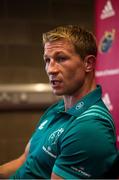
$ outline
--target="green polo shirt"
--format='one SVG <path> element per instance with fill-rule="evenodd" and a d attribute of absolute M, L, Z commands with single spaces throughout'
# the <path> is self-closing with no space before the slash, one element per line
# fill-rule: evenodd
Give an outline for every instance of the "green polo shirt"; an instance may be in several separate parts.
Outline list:
<path fill-rule="evenodd" d="M 21 168 L 17 170 L 15 174 L 10 178 L 14 179 L 50 179 L 52 172 L 61 177 L 65 179 L 88 179 L 99 178 L 103 177 L 104 172 L 108 170 L 108 169 L 112 164 L 117 155 L 115 129 L 113 121 L 111 115 L 101 99 L 101 87 L 97 86 L 96 90 L 93 91 L 84 97 L 79 101 L 71 108 L 65 112 L 64 109 L 64 101 L 62 100 L 50 107 L 41 118 L 37 128 L 30 140 L 30 150 L 26 161 Z"/>

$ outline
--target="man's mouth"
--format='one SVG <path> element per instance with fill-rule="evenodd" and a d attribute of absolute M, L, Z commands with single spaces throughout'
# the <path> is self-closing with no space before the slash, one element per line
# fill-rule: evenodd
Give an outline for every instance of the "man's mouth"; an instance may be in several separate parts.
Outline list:
<path fill-rule="evenodd" d="M 61 83 L 61 81 L 57 80 L 51 80 L 50 82 L 52 86 L 59 86 Z"/>

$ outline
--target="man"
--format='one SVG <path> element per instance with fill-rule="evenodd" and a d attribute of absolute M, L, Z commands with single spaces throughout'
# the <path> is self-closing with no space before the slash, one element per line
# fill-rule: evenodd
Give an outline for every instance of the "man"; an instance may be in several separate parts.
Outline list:
<path fill-rule="evenodd" d="M 101 99 L 101 87 L 95 83 L 95 68 L 97 52 L 96 40 L 92 33 L 87 31 L 76 25 L 69 25 L 60 27 L 43 34 L 44 58 L 46 71 L 54 94 L 59 96 L 63 96 L 63 99 L 49 108 L 41 118 L 37 128 L 30 140 L 23 155 L 17 159 L 1 166 L 0 171 L 1 177 L 9 177 L 13 179 L 81 179 L 85 178 L 86 179 L 103 178 L 103 174 L 105 174 L 111 166 L 117 155 L 115 128 L 111 115 Z"/>

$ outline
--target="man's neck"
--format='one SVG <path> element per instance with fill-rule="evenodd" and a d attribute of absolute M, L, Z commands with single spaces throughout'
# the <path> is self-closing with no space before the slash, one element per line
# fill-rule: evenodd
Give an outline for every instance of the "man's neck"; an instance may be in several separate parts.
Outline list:
<path fill-rule="evenodd" d="M 77 103 L 77 101 L 78 101 L 92 91 L 96 89 L 96 84 L 95 81 L 92 85 L 84 88 L 81 88 L 83 89 L 79 91 L 81 92 L 76 92 L 75 94 L 71 95 L 66 95 L 62 98 L 64 98 L 65 110 L 66 111 L 72 107 L 73 105 Z"/>

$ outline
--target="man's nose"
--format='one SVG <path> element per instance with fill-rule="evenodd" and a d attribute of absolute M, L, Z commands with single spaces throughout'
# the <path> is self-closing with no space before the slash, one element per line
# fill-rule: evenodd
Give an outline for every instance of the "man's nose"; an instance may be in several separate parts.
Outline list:
<path fill-rule="evenodd" d="M 50 62 L 46 68 L 47 73 L 50 74 L 57 74 L 58 72 L 58 66 L 57 62 L 53 61 L 55 60 L 50 60 Z"/>

